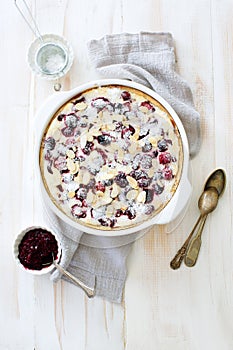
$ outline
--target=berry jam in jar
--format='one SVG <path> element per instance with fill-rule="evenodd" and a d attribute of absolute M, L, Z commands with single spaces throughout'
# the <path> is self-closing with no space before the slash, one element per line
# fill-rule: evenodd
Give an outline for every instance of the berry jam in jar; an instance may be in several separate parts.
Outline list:
<path fill-rule="evenodd" d="M 56 260 L 58 256 L 58 244 L 56 239 L 54 235 L 50 232 L 42 228 L 33 228 L 27 232 L 22 239 L 18 247 L 18 258 L 21 263 L 26 269 L 35 270 L 41 270 L 46 267 L 50 266 L 53 262 L 53 260 Z"/>

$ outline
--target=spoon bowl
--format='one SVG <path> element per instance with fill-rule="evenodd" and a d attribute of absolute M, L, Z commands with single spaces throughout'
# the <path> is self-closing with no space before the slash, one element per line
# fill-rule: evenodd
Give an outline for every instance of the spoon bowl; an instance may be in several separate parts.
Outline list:
<path fill-rule="evenodd" d="M 212 187 L 217 189 L 216 190 L 218 191 L 218 195 L 221 196 L 223 193 L 225 189 L 226 183 L 226 175 L 224 170 L 220 168 L 211 173 L 206 182 L 204 188 L 204 190 L 206 190 Z"/>
<path fill-rule="evenodd" d="M 209 187 L 209 188 L 205 190 L 202 194 L 199 199 L 198 204 L 199 209 L 202 216 L 207 215 L 215 209 L 218 203 L 219 194 L 216 188 L 214 187 Z"/>

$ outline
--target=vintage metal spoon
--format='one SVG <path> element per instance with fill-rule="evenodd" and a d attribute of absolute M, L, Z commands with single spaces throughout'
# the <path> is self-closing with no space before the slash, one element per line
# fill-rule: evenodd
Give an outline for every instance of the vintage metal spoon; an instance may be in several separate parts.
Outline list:
<path fill-rule="evenodd" d="M 54 260 L 54 256 L 52 252 L 52 263 L 63 275 L 64 275 L 71 280 L 81 288 L 86 294 L 89 298 L 91 298 L 95 296 L 95 292 L 96 278 L 95 279 L 94 289 L 87 286 L 79 279 L 70 273 L 62 267 Z M 49 263 L 50 265 L 51 263 L 51 262 Z"/>
<path fill-rule="evenodd" d="M 219 196 L 220 197 L 223 193 L 225 188 L 226 182 L 226 177 L 225 173 L 223 169 L 219 168 L 220 169 L 216 169 L 208 178 L 203 189 L 206 190 L 211 187 L 213 187 L 217 189 Z"/>
<path fill-rule="evenodd" d="M 63 274 L 70 279 L 82 289 L 84 289 L 83 290 L 89 298 L 91 298 L 95 296 L 95 287 L 93 288 L 91 288 L 87 286 L 80 280 L 71 274 L 54 261 L 53 260 L 53 265 Z"/>
<path fill-rule="evenodd" d="M 209 202 L 208 204 L 208 199 L 207 197 L 206 204 L 213 207 L 212 211 L 216 208 L 218 201 L 218 196 L 219 198 L 222 194 L 225 188 L 226 180 L 225 172 L 221 169 L 217 169 L 216 172 L 215 170 L 207 180 L 205 185 L 204 190 L 208 192 L 211 190 L 212 192 L 209 197 Z M 185 258 L 185 262 L 186 266 L 191 267 L 195 265 L 198 257 L 201 245 L 201 237 L 205 222 L 208 214 L 203 218 L 197 233 L 193 239 L 192 240 L 188 248 Z M 216 191 L 216 193 L 213 192 Z"/>
<path fill-rule="evenodd" d="M 199 253 L 201 245 L 201 237 L 206 220 L 208 214 L 212 212 L 216 207 L 218 203 L 219 194 L 218 193 L 217 189 L 213 187 L 211 187 L 204 191 L 202 196 L 200 197 L 198 205 L 201 213 L 201 221 L 197 233 L 191 241 L 191 242 L 187 250 L 187 252 L 185 258 L 185 264 L 189 267 L 190 267 L 194 266 L 197 260 Z"/>
<path fill-rule="evenodd" d="M 218 198 L 223 192 L 225 187 L 226 179 L 225 172 L 221 169 L 217 169 L 208 178 L 204 187 L 204 190 L 199 200 L 199 205 L 203 206 L 203 199 L 205 198 L 206 202 L 208 196 L 213 196 L 214 200 L 218 202 Z M 209 210 L 206 206 L 201 213 L 193 229 L 184 243 L 170 263 L 170 267 L 173 269 L 178 269 L 180 266 L 186 254 L 187 249 L 194 233 L 200 222 L 201 222 L 199 230 L 203 229 L 207 213 L 208 214 L 214 210 L 216 206 L 212 209 L 210 204 Z M 208 195 L 206 195 L 206 190 L 207 192 Z M 217 196 L 215 195 L 217 191 Z"/>
<path fill-rule="evenodd" d="M 201 213 L 193 229 L 184 243 L 173 259 L 170 264 L 171 269 L 178 269 L 180 266 L 185 256 L 188 246 L 195 231 L 200 222 L 202 223 L 203 220 L 206 216 L 208 214 L 215 208 L 217 204 L 216 201 L 216 197 L 218 201 L 218 193 L 216 189 L 214 188 L 210 188 L 205 191 L 202 194 L 199 199 L 198 204 L 200 212 Z M 215 207 L 213 209 L 211 200 L 210 199 L 213 195 L 214 192 L 215 204 L 214 202 Z"/>

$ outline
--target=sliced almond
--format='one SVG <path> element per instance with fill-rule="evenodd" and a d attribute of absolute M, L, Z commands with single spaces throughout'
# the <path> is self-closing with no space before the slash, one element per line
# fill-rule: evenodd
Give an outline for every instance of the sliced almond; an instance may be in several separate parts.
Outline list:
<path fill-rule="evenodd" d="M 125 166 L 125 169 L 123 170 L 126 174 L 131 172 L 132 170 L 132 169 L 131 165 L 129 165 Z"/>
<path fill-rule="evenodd" d="M 127 208 L 128 207 L 123 205 L 119 208 L 123 211 L 125 211 Z"/>
<path fill-rule="evenodd" d="M 121 149 L 119 149 L 118 152 L 118 158 L 117 156 L 118 160 L 119 161 L 121 162 L 124 158 L 125 152 Z"/>
<path fill-rule="evenodd" d="M 108 172 L 102 174 L 102 176 L 101 176 L 103 180 L 112 179 L 117 175 L 118 171 L 115 169 L 111 169 L 113 170 L 109 170 Z"/>
<path fill-rule="evenodd" d="M 113 205 L 108 205 L 106 211 L 106 215 L 109 216 L 113 215 L 115 209 Z"/>
<path fill-rule="evenodd" d="M 145 140 L 143 139 L 139 140 L 138 141 L 138 145 L 139 143 L 140 147 L 143 147 L 145 144 Z"/>
<path fill-rule="evenodd" d="M 104 122 L 101 126 L 101 130 L 104 131 L 106 131 L 107 126 Z"/>
<path fill-rule="evenodd" d="M 90 153 L 90 154 L 88 158 L 88 162 L 90 162 L 90 161 L 95 159 L 100 156 L 99 155 L 98 151 L 94 150 Z"/>
<path fill-rule="evenodd" d="M 84 175 L 86 172 L 85 170 L 81 169 L 80 169 L 78 174 L 74 179 L 74 181 L 79 183 L 82 184 L 83 182 Z M 76 163 L 77 165 L 79 164 L 77 163 Z"/>
<path fill-rule="evenodd" d="M 60 139 L 61 135 L 61 131 L 58 129 L 56 128 L 51 131 L 51 136 L 55 139 L 53 140 L 58 141 Z"/>
<path fill-rule="evenodd" d="M 139 131 L 137 131 L 132 135 L 131 134 L 130 139 L 133 141 L 137 141 L 139 137 L 139 133 L 140 135 Z"/>
<path fill-rule="evenodd" d="M 74 181 L 78 183 L 82 183 L 80 181 L 80 174 L 78 174 L 75 178 L 74 176 Z"/>
<path fill-rule="evenodd" d="M 164 187 L 164 184 L 160 181 L 162 180 L 157 180 L 157 182 L 158 186 L 163 187 Z"/>
<path fill-rule="evenodd" d="M 66 155 L 69 157 L 67 158 L 74 159 L 75 157 L 75 153 L 71 150 L 67 150 Z"/>
<path fill-rule="evenodd" d="M 73 103 L 67 103 L 63 109 L 62 112 L 63 113 L 65 114 L 71 112 L 73 107 Z"/>
<path fill-rule="evenodd" d="M 92 202 L 94 198 L 94 193 L 93 195 L 92 191 L 89 191 L 87 194 L 86 200 L 88 204 L 89 202 L 89 204 L 92 203 Z"/>
<path fill-rule="evenodd" d="M 99 136 L 101 133 L 102 132 L 98 129 L 94 128 L 95 129 L 90 129 L 89 132 L 90 135 L 95 136 Z"/>
<path fill-rule="evenodd" d="M 105 195 L 105 196 L 101 198 L 101 201 L 102 205 L 106 205 L 111 203 L 113 199 L 107 195 Z"/>
<path fill-rule="evenodd" d="M 148 113 L 148 108 L 144 106 L 140 106 L 139 109 L 142 113 Z"/>
<path fill-rule="evenodd" d="M 112 204 L 115 209 L 120 209 L 122 207 L 122 203 L 117 200 L 114 200 Z"/>
<path fill-rule="evenodd" d="M 105 195 L 104 193 L 102 197 L 94 196 L 92 203 L 92 207 L 95 209 L 99 208 L 100 206 L 104 206 L 111 203 L 113 199 L 106 194 Z"/>
<path fill-rule="evenodd" d="M 106 125 L 107 129 L 108 130 L 112 131 L 115 130 L 115 125 L 111 123 L 112 124 L 108 124 Z"/>
<path fill-rule="evenodd" d="M 133 189 L 138 189 L 139 187 L 137 182 L 134 178 L 130 176 L 126 176 L 126 178 L 130 185 Z"/>
<path fill-rule="evenodd" d="M 119 146 L 117 142 L 111 142 L 111 143 L 108 148 L 110 152 L 113 152 L 114 154 L 114 152 L 119 150 Z"/>
<path fill-rule="evenodd" d="M 129 200 L 133 200 L 137 198 L 138 194 L 138 190 L 133 190 L 135 189 L 131 190 L 127 193 L 126 198 Z"/>
<path fill-rule="evenodd" d="M 94 138 L 93 137 L 93 136 L 88 133 L 87 136 L 87 140 L 88 142 L 92 142 Z"/>
<path fill-rule="evenodd" d="M 73 191 L 68 192 L 68 196 L 67 194 L 68 198 L 70 198 L 70 199 L 75 197 L 75 192 Z"/>
<path fill-rule="evenodd" d="M 112 215 L 112 213 L 107 211 L 106 212 L 105 214 L 107 218 L 110 218 Z"/>
<path fill-rule="evenodd" d="M 155 171 L 153 167 L 151 168 L 150 168 L 148 172 L 148 176 L 151 177 L 153 176 Z"/>
<path fill-rule="evenodd" d="M 103 117 L 103 111 L 100 111 L 98 114 L 99 118 L 102 119 Z"/>
<path fill-rule="evenodd" d="M 141 203 L 145 203 L 146 199 L 146 193 L 147 192 L 143 191 L 139 193 L 137 197 L 137 202 Z"/>
<path fill-rule="evenodd" d="M 99 202 L 101 201 L 95 200 L 92 202 L 92 208 L 95 209 L 99 208 L 99 207 L 103 205 Z"/>
<path fill-rule="evenodd" d="M 81 103 L 77 103 L 75 106 L 77 110 L 78 109 L 80 111 L 85 110 L 87 108 L 87 104 L 84 102 L 79 102 Z"/>
<path fill-rule="evenodd" d="M 149 137 L 149 139 L 148 139 L 150 143 L 151 143 L 153 147 L 157 147 L 157 142 L 158 140 L 154 137 Z"/>
<path fill-rule="evenodd" d="M 115 121 L 119 121 L 119 122 L 123 120 L 123 116 L 122 115 L 114 114 L 113 118 Z"/>
<path fill-rule="evenodd" d="M 109 117 L 107 121 L 105 118 L 102 122 L 101 126 L 101 130 L 104 132 L 105 132 L 109 130 L 108 128 L 108 124 L 110 121 Z"/>
<path fill-rule="evenodd" d="M 76 161 L 75 166 L 76 167 L 72 170 L 70 170 L 71 175 L 72 174 L 76 174 L 79 170 L 79 165 Z"/>
<path fill-rule="evenodd" d="M 117 183 L 113 183 L 112 188 L 111 194 L 110 194 L 112 198 L 116 198 L 117 197 L 119 193 L 119 189 L 117 185 L 115 184 Z"/>
<path fill-rule="evenodd" d="M 82 134 L 80 138 L 80 145 L 82 149 L 85 148 L 87 141 L 87 135 L 86 134 Z"/>
<path fill-rule="evenodd" d="M 82 180 L 82 184 L 87 185 L 89 182 L 91 178 L 91 176 L 89 172 L 87 171 L 86 170 L 83 174 Z"/>
<path fill-rule="evenodd" d="M 116 163 L 116 168 L 117 172 L 125 172 L 125 167 L 126 169 L 125 165 L 118 163 Z"/>
<path fill-rule="evenodd" d="M 96 196 L 99 197 L 103 197 L 104 196 L 104 192 L 100 191 L 96 191 Z"/>
<path fill-rule="evenodd" d="M 106 164 L 102 166 L 101 169 L 102 172 L 107 172 L 109 169 L 108 164 L 107 166 Z M 95 152 L 95 151 L 94 150 L 94 152 Z M 98 155 L 98 154 L 97 153 L 97 155 Z"/>
<path fill-rule="evenodd" d="M 136 142 L 132 142 L 129 148 L 130 155 L 131 154 L 135 154 L 137 150 L 137 146 Z"/>
<path fill-rule="evenodd" d="M 76 169 L 76 164 L 77 163 L 73 162 L 73 160 L 69 158 L 68 157 L 66 161 L 68 170 L 73 173 Z"/>
<path fill-rule="evenodd" d="M 53 174 L 52 176 L 48 176 L 46 180 L 47 182 L 48 187 L 54 188 L 54 192 L 55 191 L 57 190 L 56 186 L 61 185 L 61 175 L 59 170 L 53 167 L 52 172 L 53 170 Z"/>

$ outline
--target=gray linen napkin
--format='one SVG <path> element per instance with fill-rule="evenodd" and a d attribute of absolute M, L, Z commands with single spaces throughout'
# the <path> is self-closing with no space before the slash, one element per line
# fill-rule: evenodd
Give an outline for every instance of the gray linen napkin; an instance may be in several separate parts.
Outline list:
<path fill-rule="evenodd" d="M 122 299 L 122 294 L 127 273 L 126 268 L 126 259 L 133 242 L 143 234 L 141 233 L 133 234 L 120 237 L 109 237 L 88 235 L 68 225 L 52 212 L 50 208 L 44 204 L 44 218 L 47 226 L 57 234 L 61 243 L 62 249 L 62 255 L 60 265 L 66 269 L 75 276 L 79 278 L 84 284 L 91 288 L 95 287 L 96 295 L 103 297 L 108 300 L 113 302 L 120 303 Z M 62 278 L 70 282 L 66 277 L 61 275 L 58 270 L 54 270 L 51 275 L 51 280 L 55 282 Z"/>
<path fill-rule="evenodd" d="M 187 133 L 190 145 L 190 152 L 192 156 L 197 153 L 200 146 L 200 136 L 199 115 L 194 108 L 191 90 L 181 77 L 175 71 L 175 61 L 174 46 L 171 34 L 167 33 L 151 33 L 125 34 L 109 35 L 99 40 L 93 40 L 88 43 L 88 49 L 90 60 L 100 73 L 110 78 L 123 78 L 132 80 L 150 87 L 162 96 L 173 106 L 183 123 Z M 96 294 L 114 302 L 121 302 L 123 290 L 127 273 L 126 268 L 126 259 L 134 240 L 141 236 L 141 233 L 122 237 L 92 237 L 66 224 L 53 213 L 49 208 L 45 208 L 46 220 L 49 225 L 60 236 L 63 251 L 60 264 L 90 287 L 94 287 L 96 277 Z M 61 278 L 61 274 L 56 270 L 51 275 L 51 280 L 56 281 Z"/>
<path fill-rule="evenodd" d="M 110 78 L 117 78 L 128 79 L 142 84 L 152 89 L 162 96 L 174 109 L 180 118 L 186 131 L 189 142 L 190 156 L 196 155 L 200 147 L 200 118 L 199 114 L 195 109 L 191 90 L 187 83 L 175 72 L 175 52 L 173 39 L 171 33 L 157 33 L 141 32 L 138 34 L 130 34 L 126 33 L 113 35 L 108 35 L 99 40 L 91 40 L 88 44 L 89 57 L 93 65 L 102 76 Z"/>

